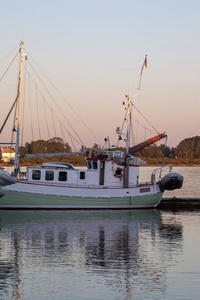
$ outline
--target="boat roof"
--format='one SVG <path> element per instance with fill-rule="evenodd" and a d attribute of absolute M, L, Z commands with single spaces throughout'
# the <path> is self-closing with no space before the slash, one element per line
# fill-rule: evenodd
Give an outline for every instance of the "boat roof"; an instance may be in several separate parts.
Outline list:
<path fill-rule="evenodd" d="M 43 167 L 48 167 L 63 168 L 74 169 L 74 166 L 71 164 L 59 162 L 44 162 L 43 165 Z"/>

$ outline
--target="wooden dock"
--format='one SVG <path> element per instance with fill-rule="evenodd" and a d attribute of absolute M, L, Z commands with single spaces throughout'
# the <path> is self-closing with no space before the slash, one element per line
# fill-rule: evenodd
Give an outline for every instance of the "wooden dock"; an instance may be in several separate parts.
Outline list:
<path fill-rule="evenodd" d="M 172 198 L 163 198 L 160 203 L 157 207 L 157 208 L 164 209 L 200 209 L 200 198 L 178 198 L 174 197 Z"/>

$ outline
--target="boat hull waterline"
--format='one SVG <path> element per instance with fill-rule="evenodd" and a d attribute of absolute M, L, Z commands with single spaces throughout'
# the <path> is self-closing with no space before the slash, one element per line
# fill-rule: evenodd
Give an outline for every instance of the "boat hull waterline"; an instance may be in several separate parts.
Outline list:
<path fill-rule="evenodd" d="M 147 208 L 155 208 L 162 199 L 162 192 L 158 192 L 151 194 L 132 196 L 130 189 L 126 189 L 126 194 L 128 190 L 128 196 L 119 196 L 123 189 L 115 190 L 116 196 L 114 197 L 107 197 L 105 189 L 101 189 L 105 196 L 97 196 L 67 196 L 51 194 L 51 187 L 47 194 L 41 193 L 36 193 L 23 191 L 9 190 L 4 188 L 0 191 L 5 195 L 0 198 L 0 209 L 124 209 Z M 91 189 L 92 192 L 97 194 L 96 189 Z M 137 193 L 139 189 L 135 189 L 134 192 Z"/>

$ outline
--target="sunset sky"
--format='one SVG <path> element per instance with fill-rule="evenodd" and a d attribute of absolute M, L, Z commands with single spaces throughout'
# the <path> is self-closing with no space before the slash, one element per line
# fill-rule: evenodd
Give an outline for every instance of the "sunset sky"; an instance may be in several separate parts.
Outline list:
<path fill-rule="evenodd" d="M 4 57 L 23 40 L 25 48 L 41 68 L 100 141 L 106 136 L 110 136 L 112 144 L 116 143 L 115 128 L 121 125 L 124 114 L 124 109 L 121 104 L 127 94 L 132 97 L 137 91 L 141 67 L 146 54 L 148 57 L 148 67 L 143 73 L 141 88 L 141 94 L 133 101 L 159 132 L 166 132 L 168 136 L 168 146 L 175 147 L 185 138 L 192 137 L 200 134 L 200 20 L 199 16 L 200 6 L 199 0 L 182 1 L 172 0 L 165 1 L 161 0 L 114 0 L 90 0 L 24 1 L 1 1 L 0 17 L 1 35 L 0 60 Z M 2 97 L 0 85 L 1 108 L 0 119 L 2 123 L 14 99 L 10 99 L 6 93 Z M 76 122 L 76 130 L 82 134 L 86 145 L 91 146 L 95 141 L 87 134 L 83 135 L 83 124 Z M 138 142 L 142 139 L 144 135 L 136 138 Z M 7 132 L 0 139 L 5 139 Z"/>

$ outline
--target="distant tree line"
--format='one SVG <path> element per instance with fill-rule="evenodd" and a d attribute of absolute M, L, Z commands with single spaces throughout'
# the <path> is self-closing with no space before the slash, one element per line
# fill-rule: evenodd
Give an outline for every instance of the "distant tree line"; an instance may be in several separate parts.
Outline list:
<path fill-rule="evenodd" d="M 190 158 L 188 159 L 195 158 L 200 158 L 200 136 L 196 136 L 191 138 L 187 138 L 181 141 L 178 146 L 174 148 L 174 147 L 170 148 L 170 147 L 163 144 L 159 145 L 161 146 L 153 145 L 149 146 L 137 152 L 137 156 L 144 157 L 158 158 L 164 155 L 164 157 L 173 158 Z"/>
<path fill-rule="evenodd" d="M 200 136 L 196 136 L 194 137 L 185 139 L 180 142 L 177 148 L 177 156 L 184 158 L 200 158 Z"/>
<path fill-rule="evenodd" d="M 25 154 L 30 154 L 49 153 L 62 153 L 71 152 L 72 150 L 68 143 L 65 143 L 62 138 L 58 137 L 54 137 L 46 141 L 44 140 L 31 141 L 30 143 L 26 142 L 25 145 L 20 147 L 19 151 L 22 156 Z"/>
<path fill-rule="evenodd" d="M 172 147 L 172 148 L 163 144 L 162 144 L 159 146 L 158 147 L 155 143 L 154 145 L 151 145 L 141 150 L 136 153 L 136 156 L 145 157 L 158 158 L 162 156 L 171 158 L 176 157 L 176 153 L 177 149 Z"/>
<path fill-rule="evenodd" d="M 145 157 L 158 158 L 163 156 L 169 158 L 190 158 L 188 159 L 196 158 L 200 158 L 200 136 L 196 136 L 191 138 L 187 138 L 181 141 L 178 146 L 174 148 L 174 147 L 170 148 L 170 147 L 163 144 L 159 146 L 155 144 L 147 147 L 135 153 L 136 156 L 141 157 Z M 62 138 L 58 137 L 53 138 L 46 141 L 44 140 L 33 141 L 29 143 L 27 141 L 24 146 L 20 147 L 20 153 L 23 157 L 24 154 L 43 153 L 59 153 L 72 152 L 72 150 L 68 143 L 65 143 Z M 91 149 L 82 146 L 80 151 L 85 151 Z M 94 144 L 93 149 L 95 149 L 98 147 L 97 144 Z M 118 150 L 125 151 L 125 148 L 121 147 Z"/>

